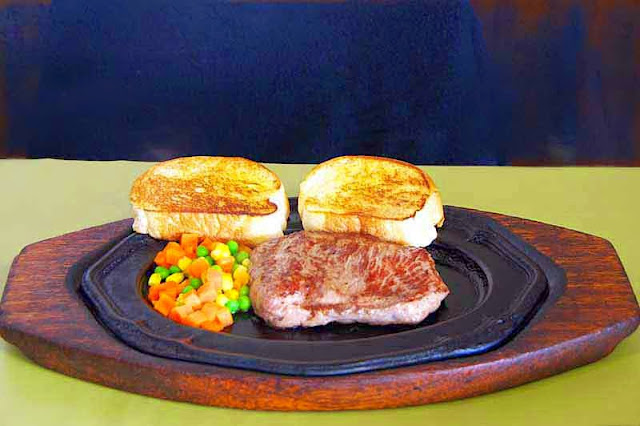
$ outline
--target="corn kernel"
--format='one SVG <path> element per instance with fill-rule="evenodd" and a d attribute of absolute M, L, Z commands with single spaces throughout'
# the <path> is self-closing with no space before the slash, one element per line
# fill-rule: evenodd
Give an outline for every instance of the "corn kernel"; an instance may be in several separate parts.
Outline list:
<path fill-rule="evenodd" d="M 244 261 L 243 259 L 242 266 L 244 266 L 248 269 L 250 268 L 252 263 L 251 263 L 250 259 L 245 259 Z"/>
<path fill-rule="evenodd" d="M 181 293 L 182 294 L 179 294 L 176 300 L 176 306 L 181 306 L 185 304 L 184 301 L 184 297 L 185 295 Z"/>
<path fill-rule="evenodd" d="M 148 281 L 148 285 L 150 286 L 157 285 L 161 283 L 162 279 L 161 275 L 158 273 L 153 273 L 150 277 Z"/>
<path fill-rule="evenodd" d="M 236 279 L 241 275 L 244 273 L 248 272 L 248 271 L 246 267 L 242 265 L 238 265 L 234 272 L 233 273 L 233 278 Z"/>
<path fill-rule="evenodd" d="M 230 273 L 223 273 L 222 280 L 222 290 L 225 291 L 231 290 L 234 286 L 233 283 L 233 279 Z"/>
<path fill-rule="evenodd" d="M 250 279 L 250 276 L 246 267 L 241 265 L 236 269 L 236 270 L 233 275 L 234 279 L 234 286 L 238 288 L 239 288 L 248 283 Z"/>
<path fill-rule="evenodd" d="M 226 290 L 224 294 L 230 299 L 228 300 L 238 300 L 239 296 L 239 294 L 238 290 L 234 289 L 231 289 L 227 291 Z"/>
<path fill-rule="evenodd" d="M 247 284 L 248 284 L 249 280 L 249 276 L 247 275 L 242 275 L 240 276 L 234 280 L 234 287 L 238 289 L 242 287 Z"/>
<path fill-rule="evenodd" d="M 216 298 L 216 304 L 217 304 L 222 307 L 225 307 L 226 303 L 229 301 L 228 297 L 223 294 L 219 294 Z"/>
<path fill-rule="evenodd" d="M 192 263 L 192 259 L 189 259 L 191 258 L 185 256 L 180 259 L 179 260 L 177 266 L 183 271 L 187 270 L 191 264 Z"/>
<path fill-rule="evenodd" d="M 180 272 L 179 272 L 171 274 L 169 277 L 167 277 L 166 281 L 169 282 L 181 283 L 184 279 L 184 274 Z"/>
<path fill-rule="evenodd" d="M 216 261 L 224 257 L 230 256 L 231 254 L 229 248 L 226 244 L 220 243 L 216 243 L 213 249 L 210 254 L 212 258 Z"/>

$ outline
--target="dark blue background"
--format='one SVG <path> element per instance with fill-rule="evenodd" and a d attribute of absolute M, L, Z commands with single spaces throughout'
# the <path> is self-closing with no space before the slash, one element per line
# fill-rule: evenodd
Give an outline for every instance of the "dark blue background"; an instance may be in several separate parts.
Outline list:
<path fill-rule="evenodd" d="M 0 102 L 4 115 L 4 152 L 12 156 L 155 160 L 194 154 L 239 155 L 270 162 L 317 162 L 333 156 L 355 153 L 391 156 L 419 163 L 473 164 L 628 163 L 640 158 L 640 104 L 638 42 L 638 7 L 610 7 L 598 15 L 580 2 L 531 14 L 524 5 L 457 0 L 379 4 L 360 2 L 337 4 L 238 4 L 215 1 L 92 1 L 66 0 L 47 5 L 13 5 L 0 10 L 3 95 Z"/>

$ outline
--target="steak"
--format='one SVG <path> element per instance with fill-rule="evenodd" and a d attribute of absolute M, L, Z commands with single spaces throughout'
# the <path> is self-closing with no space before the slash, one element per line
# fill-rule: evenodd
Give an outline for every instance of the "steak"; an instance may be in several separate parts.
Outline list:
<path fill-rule="evenodd" d="M 378 325 L 391 324 L 417 324 L 437 309 L 449 291 L 436 270 L 434 261 L 426 250 L 382 241 L 367 235 L 301 231 L 263 243 L 254 249 L 251 256 L 251 298 L 255 313 L 273 327 L 284 328 L 303 326 L 309 327 L 327 324 L 331 322 L 350 323 L 358 322 Z"/>

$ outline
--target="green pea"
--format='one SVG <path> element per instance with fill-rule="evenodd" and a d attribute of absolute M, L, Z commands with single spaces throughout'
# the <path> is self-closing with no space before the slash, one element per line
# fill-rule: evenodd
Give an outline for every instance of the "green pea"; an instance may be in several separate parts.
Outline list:
<path fill-rule="evenodd" d="M 232 275 L 240 265 L 234 261 L 234 263 L 232 267 Z"/>
<path fill-rule="evenodd" d="M 197 247 L 196 252 L 197 257 L 205 257 L 209 255 L 209 250 L 204 246 L 201 245 Z"/>
<path fill-rule="evenodd" d="M 248 286 L 247 285 L 243 285 L 240 289 L 239 292 L 240 296 L 248 296 L 250 292 L 250 290 Z"/>
<path fill-rule="evenodd" d="M 167 268 L 160 266 L 159 266 L 155 268 L 154 273 L 158 273 L 161 277 L 163 281 L 164 280 L 172 273 Z"/>
<path fill-rule="evenodd" d="M 235 256 L 238 252 L 238 250 L 239 246 L 237 242 L 233 240 L 231 240 L 227 242 L 227 245 L 229 249 L 232 256 Z"/>
<path fill-rule="evenodd" d="M 218 265 L 214 265 L 213 264 L 212 269 L 220 271 L 222 271 L 222 268 Z"/>
<path fill-rule="evenodd" d="M 243 251 L 237 253 L 236 258 L 237 263 L 241 264 L 244 260 L 249 258 L 249 254 L 247 252 Z"/>
<path fill-rule="evenodd" d="M 169 269 L 170 274 L 179 273 L 183 271 L 178 267 L 179 266 L 174 265 L 169 268 Z"/>
<path fill-rule="evenodd" d="M 215 264 L 215 260 L 214 262 L 213 258 L 209 255 L 205 256 L 204 258 L 209 264 L 211 266 Z"/>
<path fill-rule="evenodd" d="M 239 306 L 239 309 L 243 312 L 247 312 L 251 307 L 251 301 L 249 297 L 245 295 L 241 295 L 243 296 L 240 296 L 237 302 Z"/>
<path fill-rule="evenodd" d="M 202 283 L 201 279 L 195 277 L 190 279 L 189 284 L 193 289 L 198 289 L 202 284 Z"/>
<path fill-rule="evenodd" d="M 226 303 L 225 307 L 226 306 L 232 314 L 235 314 L 238 310 L 240 308 L 240 304 L 238 300 L 230 300 Z"/>
<path fill-rule="evenodd" d="M 190 291 L 194 290 L 194 288 L 190 285 L 186 286 L 181 292 L 181 294 L 185 294 L 189 292 Z"/>

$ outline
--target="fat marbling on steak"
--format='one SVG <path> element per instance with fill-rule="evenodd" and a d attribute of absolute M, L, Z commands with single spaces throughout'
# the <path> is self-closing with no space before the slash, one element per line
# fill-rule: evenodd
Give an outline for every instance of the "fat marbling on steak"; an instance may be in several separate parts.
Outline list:
<path fill-rule="evenodd" d="M 255 312 L 269 324 L 278 328 L 319 326 L 332 322 L 349 323 L 358 322 L 378 325 L 391 324 L 417 324 L 437 309 L 449 291 L 436 270 L 434 261 L 426 250 L 382 241 L 368 235 L 301 231 L 262 243 L 251 254 L 251 298 Z"/>

